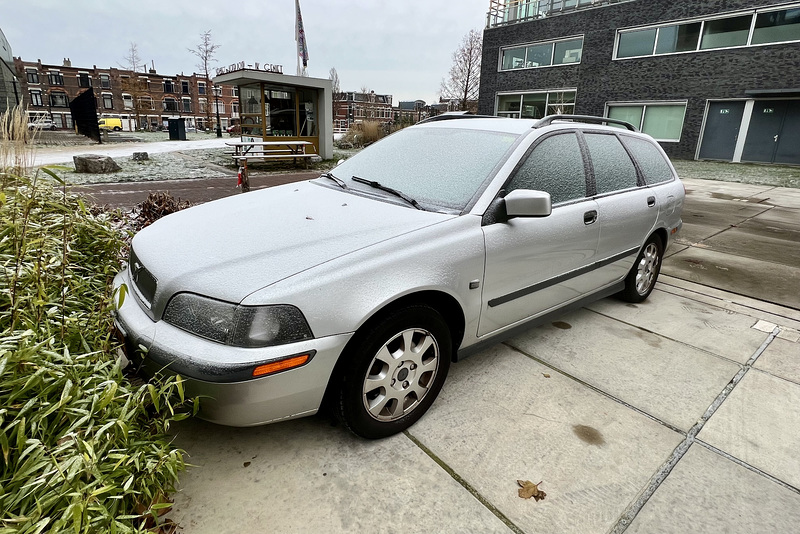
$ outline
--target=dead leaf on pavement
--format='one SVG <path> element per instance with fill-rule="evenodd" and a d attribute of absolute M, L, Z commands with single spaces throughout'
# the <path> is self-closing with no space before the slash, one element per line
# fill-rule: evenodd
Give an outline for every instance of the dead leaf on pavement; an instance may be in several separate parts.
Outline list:
<path fill-rule="evenodd" d="M 546 497 L 546 493 L 537 487 L 542 483 L 541 481 L 537 484 L 532 483 L 531 481 L 527 481 L 517 480 L 517 484 L 521 487 L 519 488 L 518 493 L 521 498 L 528 499 L 532 497 L 537 501 L 542 500 Z"/>

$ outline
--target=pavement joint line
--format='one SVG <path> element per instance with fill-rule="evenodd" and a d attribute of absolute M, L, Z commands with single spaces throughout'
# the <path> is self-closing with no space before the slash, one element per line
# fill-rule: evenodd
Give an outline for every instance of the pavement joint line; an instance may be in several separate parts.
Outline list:
<path fill-rule="evenodd" d="M 719 455 L 728 460 L 740 466 L 766 478 L 772 482 L 788 490 L 800 495 L 800 489 L 788 483 L 783 481 L 768 473 L 710 444 L 700 439 L 696 439 L 695 442 L 699 445 L 714 453 Z"/>
<path fill-rule="evenodd" d="M 685 439 L 676 447 L 665 462 L 653 475 L 647 485 L 637 498 L 627 507 L 614 527 L 607 534 L 620 534 L 624 533 L 641 510 L 693 444 L 697 441 L 696 437 L 705 425 L 744 377 L 780 332 L 780 328 L 776 327 L 740 370 L 723 389 L 687 434 Z"/>
<path fill-rule="evenodd" d="M 522 350 L 515 346 L 511 345 L 507 342 L 501 343 L 514 351 L 538 363 L 567 378 L 576 382 L 582 386 L 611 400 L 667 428 L 672 431 L 685 436 L 687 432 L 653 415 L 648 413 L 637 407 L 563 370 L 556 367 L 552 364 Z"/>
<path fill-rule="evenodd" d="M 452 468 L 419 440 L 407 430 L 402 433 L 413 443 L 428 456 L 441 468 L 486 508 L 516 534 L 525 534 L 525 532 L 515 524 L 504 514 L 462 477 Z"/>

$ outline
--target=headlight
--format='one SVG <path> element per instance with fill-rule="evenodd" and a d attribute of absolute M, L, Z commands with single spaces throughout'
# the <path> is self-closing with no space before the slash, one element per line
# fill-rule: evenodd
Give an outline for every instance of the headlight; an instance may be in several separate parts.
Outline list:
<path fill-rule="evenodd" d="M 312 332 L 300 310 L 290 305 L 250 306 L 242 306 L 188 293 L 180 293 L 171 299 L 165 311 L 163 319 L 170 324 L 194 334 L 227 345 L 250 348 L 284 344 L 313 338 Z"/>

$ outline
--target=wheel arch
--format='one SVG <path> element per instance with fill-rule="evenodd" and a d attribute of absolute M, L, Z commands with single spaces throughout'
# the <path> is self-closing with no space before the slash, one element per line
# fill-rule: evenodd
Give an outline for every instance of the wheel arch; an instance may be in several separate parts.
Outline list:
<path fill-rule="evenodd" d="M 408 306 L 421 305 L 427 305 L 441 314 L 450 329 L 452 347 L 451 362 L 456 361 L 456 355 L 464 337 L 466 319 L 462 308 L 455 298 L 445 292 L 434 290 L 423 290 L 402 296 L 378 309 L 361 325 L 345 346 L 329 378 L 324 397 L 322 403 L 324 407 L 335 392 L 343 371 L 348 359 L 347 355 L 359 341 L 361 337 L 377 322 L 387 315 Z"/>

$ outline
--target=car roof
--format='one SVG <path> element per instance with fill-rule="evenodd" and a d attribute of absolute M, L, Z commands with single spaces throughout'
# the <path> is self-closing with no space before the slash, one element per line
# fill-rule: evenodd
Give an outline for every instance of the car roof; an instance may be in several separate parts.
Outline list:
<path fill-rule="evenodd" d="M 458 129 L 493 131 L 520 135 L 532 129 L 535 121 L 527 119 L 513 119 L 498 117 L 479 117 L 473 116 L 469 118 L 451 118 L 444 120 L 421 123 L 416 124 L 413 128 Z"/>
<path fill-rule="evenodd" d="M 554 129 L 581 127 L 594 130 L 625 129 L 631 132 L 639 132 L 634 126 L 626 122 L 604 117 L 600 117 L 573 115 L 550 115 L 541 119 L 514 119 L 493 116 L 445 114 L 428 119 L 419 123 L 413 127 L 436 128 L 450 128 L 493 131 L 520 135 L 534 130 L 547 131 Z"/>

